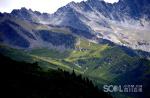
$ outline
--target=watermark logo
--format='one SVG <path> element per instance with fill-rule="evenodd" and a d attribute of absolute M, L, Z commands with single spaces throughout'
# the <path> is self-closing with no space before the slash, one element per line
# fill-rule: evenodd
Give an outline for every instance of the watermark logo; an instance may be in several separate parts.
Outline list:
<path fill-rule="evenodd" d="M 141 92 L 144 90 L 142 88 L 144 87 L 141 85 L 104 85 L 103 88 L 104 92 L 122 92 L 129 93 L 127 92 L 131 93 L 130 92 L 134 93 Z"/>

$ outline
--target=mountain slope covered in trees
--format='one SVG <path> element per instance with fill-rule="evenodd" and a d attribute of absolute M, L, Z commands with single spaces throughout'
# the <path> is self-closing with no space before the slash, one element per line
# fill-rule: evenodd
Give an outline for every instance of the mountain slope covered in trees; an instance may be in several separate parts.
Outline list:
<path fill-rule="evenodd" d="M 112 98 L 111 96 L 104 92 L 97 89 L 88 78 L 82 78 L 82 76 L 81 75 L 77 76 L 74 72 L 72 73 L 60 70 L 56 71 L 54 70 L 50 70 L 47 72 L 43 72 L 42 70 L 36 63 L 32 64 L 23 62 L 19 62 L 12 60 L 11 59 L 0 54 L 0 63 L 1 67 L 0 71 L 3 73 L 1 75 L 5 78 L 2 78 L 2 84 L 4 88 L 2 92 L 4 92 L 4 98 L 12 97 L 15 98 Z"/>

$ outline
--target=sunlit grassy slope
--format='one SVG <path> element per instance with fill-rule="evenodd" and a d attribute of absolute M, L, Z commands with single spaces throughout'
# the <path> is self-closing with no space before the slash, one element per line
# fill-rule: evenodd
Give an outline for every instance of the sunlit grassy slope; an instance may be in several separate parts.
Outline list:
<path fill-rule="evenodd" d="M 22 51 L 8 48 L 6 49 L 1 48 L 1 51 L 5 51 L 2 53 L 4 53 L 9 56 L 16 60 L 18 60 L 30 62 L 38 62 L 40 66 L 46 70 L 50 68 L 55 69 L 61 68 L 67 71 L 71 71 L 74 69 L 76 73 L 82 74 L 91 78 L 92 79 L 94 79 L 96 83 L 100 84 L 112 82 L 118 77 L 124 73 L 126 73 L 128 71 L 135 69 L 139 66 L 138 62 L 140 58 L 136 57 L 132 57 L 116 46 L 110 46 L 106 44 L 97 44 L 87 41 L 89 40 L 84 39 L 80 39 L 80 45 L 76 45 L 76 49 L 68 50 L 60 52 L 55 49 L 49 49 L 45 48 L 37 49 Z"/>
<path fill-rule="evenodd" d="M 57 70 L 58 68 L 71 72 L 72 72 L 73 69 L 77 74 L 81 74 L 86 77 L 88 77 L 93 80 L 95 84 L 99 86 L 101 88 L 104 84 L 129 83 L 135 81 L 133 80 L 143 79 L 143 82 L 147 74 L 149 74 L 150 70 L 149 71 L 150 63 L 149 61 L 144 61 L 140 58 L 137 56 L 131 56 L 128 54 L 122 49 L 117 46 L 111 46 L 107 44 L 98 44 L 87 41 L 89 40 L 84 39 L 80 39 L 80 45 L 76 45 L 75 49 L 69 49 L 64 51 L 60 51 L 56 49 L 52 49 L 42 48 L 30 50 L 18 50 L 10 48 L 3 46 L 1 46 L 0 51 L 1 52 L 15 60 L 22 61 L 31 62 L 29 63 L 38 62 L 38 65 L 42 67 L 45 71 L 49 69 L 53 69 Z M 133 75 L 135 74 L 140 74 L 137 76 Z M 119 96 L 125 96 L 120 94 L 119 94 Z"/>

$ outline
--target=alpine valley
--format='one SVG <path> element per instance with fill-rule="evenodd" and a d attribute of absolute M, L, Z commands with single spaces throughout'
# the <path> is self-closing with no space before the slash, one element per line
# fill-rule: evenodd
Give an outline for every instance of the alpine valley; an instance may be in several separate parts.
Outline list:
<path fill-rule="evenodd" d="M 40 67 L 45 71 L 51 69 L 55 70 L 60 69 L 70 72 L 74 70 L 76 74 L 80 74 L 84 77 L 88 77 L 95 85 L 99 87 L 99 89 L 103 90 L 103 85 L 143 85 L 143 92 L 139 93 L 120 93 L 118 92 L 110 94 L 116 98 L 150 98 L 149 87 L 150 89 L 150 0 L 119 0 L 119 2 L 111 4 L 112 3 L 107 3 L 102 0 L 87 0 L 79 3 L 71 2 L 65 6 L 60 8 L 53 14 L 43 13 L 29 9 L 23 8 L 19 9 L 15 9 L 10 13 L 0 13 L 0 53 L 13 59 L 17 61 L 24 61 L 28 63 L 33 63 L 37 62 Z"/>

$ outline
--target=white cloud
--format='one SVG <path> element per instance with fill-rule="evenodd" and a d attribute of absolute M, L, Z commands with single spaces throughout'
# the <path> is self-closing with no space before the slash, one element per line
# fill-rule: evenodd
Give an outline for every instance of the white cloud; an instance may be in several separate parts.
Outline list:
<path fill-rule="evenodd" d="M 14 9 L 20 9 L 22 7 L 31 8 L 32 10 L 36 10 L 41 12 L 45 12 L 52 13 L 54 12 L 59 8 L 63 6 L 72 1 L 78 2 L 83 1 L 83 0 L 0 0 L 0 12 L 10 12 Z M 115 1 L 119 1 L 117 0 L 104 0 L 111 3 L 113 3 Z M 87 0 L 84 0 L 85 1 Z"/>
<path fill-rule="evenodd" d="M 120 1 L 118 0 L 103 0 L 106 2 L 112 3 Z"/>

